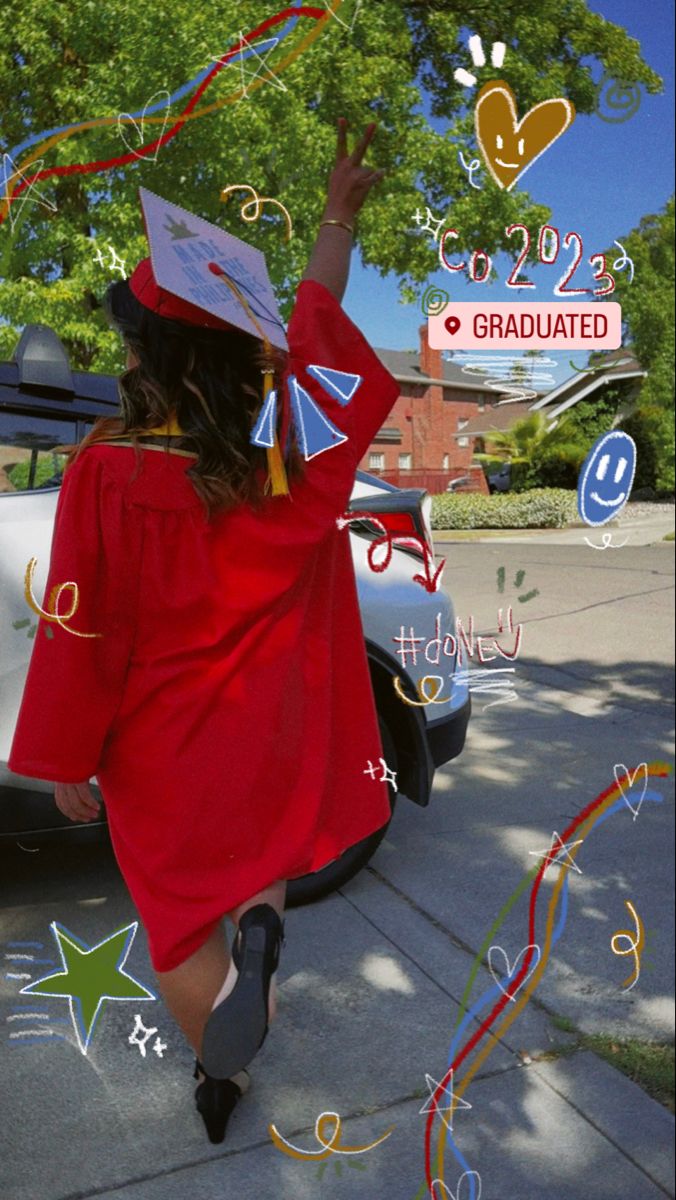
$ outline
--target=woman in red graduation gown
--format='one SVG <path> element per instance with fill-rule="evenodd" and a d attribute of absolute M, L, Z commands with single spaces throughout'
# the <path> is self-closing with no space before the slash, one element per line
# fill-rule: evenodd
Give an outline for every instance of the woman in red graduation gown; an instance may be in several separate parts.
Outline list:
<path fill-rule="evenodd" d="M 390 812 L 387 787 L 363 772 L 382 752 L 366 658 L 348 535 L 336 522 L 348 505 L 357 465 L 399 394 L 397 385 L 340 307 L 348 275 L 353 218 L 382 174 L 362 164 L 374 125 L 349 154 L 342 120 L 325 213 L 288 328 L 289 356 L 277 381 L 280 396 L 293 376 L 344 438 L 290 473 L 289 495 L 264 495 L 266 453 L 251 444 L 251 431 L 261 402 L 260 343 L 158 287 L 148 260 L 109 290 L 109 310 L 129 349 L 128 371 L 121 379 L 121 418 L 99 422 L 68 461 L 58 502 L 45 597 L 63 581 L 76 581 L 80 602 L 71 622 L 52 622 L 53 637 L 36 636 L 9 762 L 12 771 L 56 782 L 56 804 L 72 820 L 91 820 L 99 811 L 88 782 L 96 774 L 106 807 L 116 858 L 144 925 L 163 997 L 198 1055 L 196 1100 L 211 1139 L 222 1141 L 228 1116 L 249 1080 L 244 1069 L 264 1039 L 274 1007 L 274 975 L 279 958 L 286 880 L 318 870 L 387 822 Z M 333 398 L 306 368 L 317 365 L 363 378 L 352 399 Z M 238 929 L 230 954 L 221 921 L 227 913 Z"/>

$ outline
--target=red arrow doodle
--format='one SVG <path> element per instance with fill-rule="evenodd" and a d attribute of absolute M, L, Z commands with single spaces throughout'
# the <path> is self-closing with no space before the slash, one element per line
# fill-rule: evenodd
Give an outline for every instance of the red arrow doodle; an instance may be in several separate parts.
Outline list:
<path fill-rule="evenodd" d="M 376 573 L 383 573 L 391 563 L 393 547 L 412 548 L 423 554 L 425 575 L 417 574 L 412 577 L 413 581 L 420 583 L 428 592 L 433 593 L 439 589 L 441 575 L 446 563 L 444 558 L 432 575 L 431 569 L 434 565 L 434 558 L 427 543 L 419 535 L 407 534 L 392 534 L 376 516 L 369 512 L 347 513 L 337 519 L 339 530 L 355 521 L 368 521 L 382 532 L 382 536 L 376 539 L 370 544 L 367 555 L 367 559 L 370 569 Z M 378 562 L 376 556 L 377 550 L 383 545 L 386 549 L 385 556 Z"/>

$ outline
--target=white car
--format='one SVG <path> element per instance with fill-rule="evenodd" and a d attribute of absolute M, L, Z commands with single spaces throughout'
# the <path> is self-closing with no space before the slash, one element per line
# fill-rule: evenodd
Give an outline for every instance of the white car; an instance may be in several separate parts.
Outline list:
<path fill-rule="evenodd" d="M 70 371 L 66 353 L 55 333 L 44 325 L 27 326 L 11 363 L 0 363 L 0 622 L 2 629 L 0 728 L 0 841 L 20 839 L 24 847 L 57 836 L 81 836 L 88 830 L 105 827 L 105 821 L 84 826 L 72 825 L 54 806 L 52 784 L 10 773 L 7 762 L 38 619 L 24 597 L 24 580 L 29 559 L 37 558 L 32 593 L 39 599 L 46 584 L 52 529 L 64 459 L 52 448 L 81 441 L 98 416 L 118 413 L 117 381 L 113 376 Z M 394 681 L 397 676 L 406 695 L 416 700 L 420 680 L 434 669 L 422 653 L 404 667 L 396 649 L 402 626 L 426 642 L 455 628 L 453 605 L 445 590 L 429 591 L 412 577 L 423 571 L 425 555 L 434 563 L 428 496 L 418 489 L 400 490 L 360 471 L 356 478 L 350 508 L 374 516 L 349 523 L 365 639 L 386 762 L 396 775 L 398 792 L 422 807 L 428 804 L 435 768 L 457 756 L 463 748 L 470 711 L 469 692 L 459 673 L 453 687 L 456 659 L 446 658 L 444 671 L 450 678 L 444 701 L 426 705 L 406 704 L 395 692 Z M 290 883 L 290 903 L 308 902 L 342 885 L 368 861 L 385 834 L 385 827 L 315 874 Z M 376 573 L 368 563 L 370 543 L 382 536 L 382 528 L 411 542 L 393 547 L 388 569 Z"/>

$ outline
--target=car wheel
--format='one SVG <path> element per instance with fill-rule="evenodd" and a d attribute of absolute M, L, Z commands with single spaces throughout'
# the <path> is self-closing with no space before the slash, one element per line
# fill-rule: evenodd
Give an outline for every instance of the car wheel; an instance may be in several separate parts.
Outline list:
<path fill-rule="evenodd" d="M 396 793 L 392 785 L 388 785 L 390 797 L 390 818 L 383 826 L 367 837 L 347 849 L 341 856 L 319 871 L 288 881 L 286 906 L 289 908 L 311 903 L 331 893 L 352 879 L 369 861 L 387 833 L 394 812 Z M 383 720 L 379 718 L 379 722 L 384 758 L 389 768 L 396 772 L 396 752 L 392 738 Z"/>

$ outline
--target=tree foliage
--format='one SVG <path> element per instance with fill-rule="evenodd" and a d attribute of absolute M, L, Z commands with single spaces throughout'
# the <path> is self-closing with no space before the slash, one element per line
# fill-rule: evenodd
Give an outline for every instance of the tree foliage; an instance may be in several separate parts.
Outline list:
<path fill-rule="evenodd" d="M 523 190 L 501 191 L 488 179 L 480 192 L 472 188 L 456 156 L 459 146 L 474 152 L 471 99 L 453 79 L 455 68 L 468 65 L 467 33 L 479 33 L 487 46 L 509 34 L 508 53 L 500 73 L 516 91 L 522 111 L 545 98 L 566 94 L 581 114 L 593 112 L 595 83 L 602 70 L 659 92 L 662 82 L 642 60 L 639 44 L 622 29 L 589 10 L 584 0 L 416 0 L 345 1 L 311 45 L 283 70 L 279 65 L 316 23 L 301 17 L 296 28 L 260 65 L 262 76 L 241 93 L 241 64 L 232 62 L 210 86 L 198 108 L 230 96 L 228 103 L 186 124 L 156 156 L 118 169 L 47 179 L 37 185 L 58 210 L 52 212 L 29 199 L 0 230 L 0 357 L 12 352 L 20 326 L 42 320 L 57 329 L 76 366 L 102 370 L 120 367 L 120 345 L 104 323 L 99 297 L 114 274 L 95 260 L 97 248 L 110 260 L 109 245 L 131 266 L 146 252 L 136 188 L 144 186 L 237 233 L 264 250 L 285 314 L 304 266 L 323 205 L 325 180 L 334 154 L 336 118 L 344 114 L 355 128 L 376 117 L 381 125 L 370 160 L 390 172 L 360 217 L 357 240 L 364 261 L 399 277 L 402 294 L 409 297 L 436 266 L 436 247 L 412 222 L 415 209 L 426 202 L 441 217 L 453 206 L 453 223 L 462 233 L 464 246 L 504 247 L 504 226 L 519 219 L 534 227 L 550 215 Z M 3 152 L 31 135 L 73 122 L 139 110 L 161 89 L 174 90 L 276 10 L 258 0 L 150 0 L 131 9 L 124 0 L 27 0 L 0 8 L 0 92 Z M 42 152 L 44 168 L 105 159 L 125 152 L 116 122 L 62 139 Z M 222 187 L 244 182 L 285 203 L 293 216 L 294 236 L 287 244 L 282 219 L 272 208 L 257 224 L 243 225 L 236 196 L 220 202 Z M 425 117 L 426 108 L 446 126 L 437 132 Z M 36 147 L 18 155 L 17 166 L 26 166 Z M 128 123 L 123 130 L 131 145 L 138 136 Z M 172 119 L 188 98 L 172 105 Z"/>
<path fill-rule="evenodd" d="M 621 240 L 633 262 L 635 271 L 633 283 L 625 270 L 617 274 L 617 298 L 621 301 L 623 317 L 629 332 L 632 347 L 648 375 L 643 385 L 639 402 L 641 406 L 659 406 L 672 409 L 674 402 L 674 359 L 676 350 L 674 331 L 674 199 L 673 195 L 661 212 L 643 217 L 638 227 Z"/>

